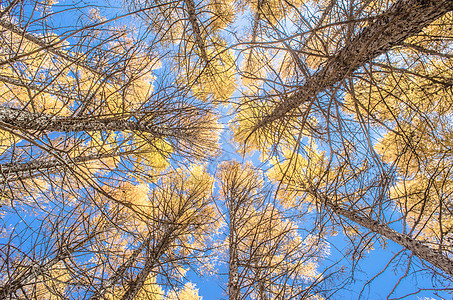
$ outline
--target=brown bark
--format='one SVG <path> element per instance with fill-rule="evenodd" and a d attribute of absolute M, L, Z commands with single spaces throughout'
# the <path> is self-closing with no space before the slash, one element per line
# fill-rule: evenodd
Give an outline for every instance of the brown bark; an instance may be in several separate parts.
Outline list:
<path fill-rule="evenodd" d="M 125 293 L 120 300 L 133 300 L 142 288 L 147 278 L 152 272 L 154 268 L 158 265 L 161 258 L 165 253 L 173 242 L 179 235 L 182 231 L 186 229 L 189 224 L 188 223 L 184 224 L 177 222 L 187 209 L 187 205 L 189 205 L 189 202 L 185 202 L 179 209 L 178 213 L 172 219 L 168 221 L 170 225 L 164 232 L 162 236 L 159 238 L 157 243 L 148 251 L 146 260 L 142 271 L 138 274 L 134 280 L 130 282 L 127 288 Z"/>
<path fill-rule="evenodd" d="M 130 282 L 126 292 L 121 299 L 124 300 L 133 300 L 143 286 L 147 278 L 152 271 L 158 263 L 161 257 L 167 250 L 173 241 L 175 237 L 175 233 L 176 227 L 173 225 L 164 235 L 161 239 L 159 243 L 147 254 L 147 258 L 144 266 L 142 270 L 132 282 Z"/>
<path fill-rule="evenodd" d="M 52 95 L 66 99 L 75 101 L 79 99 L 74 95 L 69 95 L 72 93 L 61 91 L 63 90 L 57 91 L 52 89 L 48 89 L 47 86 L 42 86 L 44 87 L 39 86 L 35 83 L 30 81 L 23 78 L 19 80 L 8 76 L 0 75 L 0 82 L 2 82 L 6 84 L 10 84 L 28 89 L 39 92 L 40 93 L 44 93 Z"/>
<path fill-rule="evenodd" d="M 38 173 L 38 172 L 49 171 L 65 166 L 73 165 L 79 163 L 83 163 L 103 159 L 115 157 L 128 155 L 134 153 L 140 153 L 140 151 L 135 152 L 133 151 L 126 151 L 122 152 L 118 152 L 81 156 L 69 158 L 65 161 L 57 159 L 47 160 L 35 160 L 23 163 L 8 163 L 0 164 L 0 177 L 4 177 L 0 182 L 0 184 L 4 184 L 8 182 L 19 180 L 24 178 L 28 178 L 32 177 Z"/>
<path fill-rule="evenodd" d="M 325 65 L 301 85 L 296 92 L 278 105 L 269 115 L 265 116 L 259 121 L 254 130 L 267 126 L 275 121 L 284 117 L 292 110 L 307 102 L 307 114 L 317 94 L 340 82 L 352 73 L 376 57 L 391 50 L 395 46 L 402 45 L 405 40 L 421 32 L 423 28 L 453 9 L 453 1 L 449 0 L 399 0 L 394 3 L 388 11 L 376 17 L 374 22 L 367 27 L 335 55 L 327 61 Z"/>
<path fill-rule="evenodd" d="M 209 60 L 206 51 L 205 47 L 204 40 L 202 37 L 200 27 L 197 20 L 195 9 L 195 4 L 193 0 L 184 0 L 185 3 L 187 7 L 187 9 L 189 21 L 191 25 L 195 40 L 195 42 L 199 49 L 201 58 L 207 63 Z"/>
<path fill-rule="evenodd" d="M 236 223 L 236 210 L 235 205 L 232 203 L 230 198 L 230 209 L 229 213 L 230 217 L 229 231 L 229 265 L 228 290 L 229 300 L 239 300 L 239 284 L 238 261 L 238 243 Z"/>
<path fill-rule="evenodd" d="M 188 137 L 187 132 L 192 128 L 178 128 L 170 129 L 156 126 L 147 121 L 139 121 L 131 120 L 131 114 L 128 119 L 121 116 L 105 117 L 106 118 L 89 116 L 85 117 L 67 117 L 43 114 L 36 114 L 21 110 L 2 107 L 0 110 L 0 122 L 8 125 L 13 128 L 23 130 L 42 131 L 65 132 L 98 131 L 136 131 L 149 133 L 158 137 L 175 137 L 183 139 Z"/>

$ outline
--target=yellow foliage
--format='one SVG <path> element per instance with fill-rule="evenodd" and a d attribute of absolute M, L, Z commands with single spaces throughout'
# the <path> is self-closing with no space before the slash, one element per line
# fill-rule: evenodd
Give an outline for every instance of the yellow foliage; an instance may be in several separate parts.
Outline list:
<path fill-rule="evenodd" d="M 63 263 L 58 263 L 53 265 L 49 271 L 44 273 L 37 276 L 35 283 L 35 285 L 27 289 L 29 293 L 34 295 L 34 299 L 45 300 L 57 300 L 64 299 L 64 293 L 68 283 L 71 279 L 69 272 L 66 268 Z"/>
<path fill-rule="evenodd" d="M 269 0 L 265 1 L 255 0 L 245 0 L 250 6 L 253 13 L 259 12 L 264 15 L 262 18 L 265 19 L 272 24 L 276 24 L 276 23 L 284 18 L 289 16 L 290 11 L 286 2 L 282 0 Z M 295 0 L 291 2 L 291 7 L 298 7 L 306 1 L 300 0 Z"/>
<path fill-rule="evenodd" d="M 232 23 L 235 17 L 234 1 L 230 0 L 210 0 L 208 5 L 208 9 L 213 15 L 213 21 L 212 19 L 210 25 L 213 31 L 219 31 L 227 27 L 231 23 Z"/>
<path fill-rule="evenodd" d="M 451 165 L 447 166 L 438 166 L 440 170 L 445 170 L 429 178 L 429 174 L 419 174 L 412 179 L 398 182 L 390 191 L 391 197 L 399 204 L 406 216 L 406 220 L 410 226 L 412 226 L 421 233 L 416 238 L 430 241 L 436 243 L 446 239 L 453 238 L 453 214 L 448 210 L 451 203 L 451 196 L 453 193 L 453 180 L 451 174 Z"/>
<path fill-rule="evenodd" d="M 165 140 L 156 138 L 150 134 L 143 133 L 139 135 L 137 134 L 133 135 L 134 143 L 133 147 L 137 150 L 135 154 L 137 158 L 135 168 L 140 169 L 145 167 L 149 167 L 151 168 L 150 172 L 158 174 L 168 168 L 169 164 L 168 158 L 169 158 L 173 151 L 172 146 Z"/>
<path fill-rule="evenodd" d="M 196 97 L 204 101 L 208 101 L 211 96 L 214 102 L 224 102 L 230 99 L 236 88 L 235 75 L 235 59 L 232 50 L 226 49 L 226 43 L 220 39 L 215 41 L 212 45 L 206 47 L 206 53 L 208 57 L 208 61 L 206 65 L 200 66 L 196 69 L 190 68 L 189 73 L 183 74 L 190 85 L 193 93 Z"/>
<path fill-rule="evenodd" d="M 8 131 L 0 130 L 0 155 L 4 153 L 7 149 L 16 143 L 17 143 L 21 140 L 14 135 L 13 135 Z"/>
<path fill-rule="evenodd" d="M 306 192 L 312 190 L 315 186 L 320 189 L 325 183 L 325 173 L 327 169 L 327 160 L 323 152 L 318 150 L 316 144 L 312 141 L 303 148 L 303 155 L 300 153 L 294 153 L 292 148 L 288 147 L 282 147 L 281 151 L 283 155 L 281 162 L 274 158 L 271 162 L 273 167 L 268 171 L 268 177 L 275 182 L 281 182 L 282 186 L 277 195 L 283 206 L 290 208 L 298 206 L 302 202 L 315 204 L 316 200 Z"/>
<path fill-rule="evenodd" d="M 134 298 L 136 300 L 163 300 L 165 295 L 162 288 L 156 283 L 156 279 L 154 275 L 149 275 L 145 281 L 143 286 Z M 126 292 L 124 288 L 120 287 L 116 287 L 110 292 L 105 295 L 106 299 L 111 300 L 120 300 Z"/>
<path fill-rule="evenodd" d="M 269 71 L 269 65 L 271 62 L 271 58 L 270 54 L 259 49 L 252 48 L 244 52 L 243 57 L 244 57 L 241 68 L 243 75 L 241 76 L 242 84 L 248 88 L 251 93 L 257 92 L 258 88 L 263 82 L 262 80 L 265 78 Z"/>

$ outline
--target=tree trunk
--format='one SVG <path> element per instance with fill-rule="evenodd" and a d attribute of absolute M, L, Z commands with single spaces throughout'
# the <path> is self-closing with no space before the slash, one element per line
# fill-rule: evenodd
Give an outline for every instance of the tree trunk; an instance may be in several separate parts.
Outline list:
<path fill-rule="evenodd" d="M 85 69 L 90 72 L 97 75 L 104 77 L 107 73 L 103 70 L 98 70 L 88 65 L 83 61 L 79 58 L 74 58 L 69 55 L 63 50 L 58 49 L 57 47 L 64 48 L 63 44 L 64 40 L 54 38 L 54 42 L 52 43 L 46 42 L 42 37 L 36 36 L 24 30 L 18 26 L 12 23 L 5 18 L 0 19 L 0 26 L 16 34 L 21 38 L 29 41 L 41 47 L 42 48 L 32 51 L 21 54 L 17 54 L 11 58 L 0 62 L 0 66 L 7 65 L 16 62 L 25 57 L 28 57 L 37 52 L 46 51 L 55 55 L 66 61 L 70 65 L 72 64 Z"/>
<path fill-rule="evenodd" d="M 194 36 L 195 42 L 199 49 L 201 58 L 207 63 L 209 62 L 208 56 L 206 50 L 204 40 L 201 34 L 201 31 L 198 23 L 196 11 L 195 13 L 195 2 L 192 0 L 184 0 L 185 3 L 187 7 L 188 17 L 189 21 L 191 25 Z"/>
<path fill-rule="evenodd" d="M 89 298 L 91 300 L 103 299 L 105 294 L 109 288 L 115 286 L 116 284 L 122 277 L 129 267 L 131 267 L 136 260 L 138 256 L 145 248 L 145 247 L 149 246 L 150 240 L 149 238 L 141 244 L 140 247 L 133 251 L 132 255 L 116 270 L 113 276 L 108 279 L 96 293 Z"/>
<path fill-rule="evenodd" d="M 16 109 L 0 107 L 0 122 L 7 124 L 11 127 L 22 130 L 43 131 L 66 132 L 97 131 L 138 131 L 152 134 L 159 138 L 166 137 L 176 137 L 182 139 L 186 139 L 192 128 L 174 128 L 170 129 L 156 126 L 146 121 L 135 121 L 131 114 L 126 117 L 120 116 L 104 117 L 106 118 L 89 116 L 76 118 L 43 114 L 38 114 Z"/>
<path fill-rule="evenodd" d="M 323 68 L 307 79 L 294 94 L 278 105 L 269 115 L 265 116 L 259 121 L 254 130 L 265 127 L 277 120 L 286 116 L 288 112 L 304 103 L 308 103 L 307 114 L 318 93 L 330 88 L 335 84 L 341 81 L 368 62 L 382 54 L 401 44 L 408 38 L 420 33 L 423 28 L 453 9 L 453 1 L 449 0 L 399 0 L 394 3 L 388 11 L 376 17 L 374 22 L 366 28 L 356 37 L 335 55 L 327 61 Z"/>
<path fill-rule="evenodd" d="M 85 163 L 103 159 L 129 155 L 135 153 L 140 153 L 140 151 L 125 151 L 121 152 L 116 152 L 73 157 L 68 157 L 67 159 L 35 160 L 23 163 L 10 163 L 0 164 L 0 178 L 3 177 L 0 182 L 0 186 L 9 182 L 17 181 L 17 180 L 30 178 L 40 174 L 39 172 L 49 171 L 61 167 L 68 166 L 80 163 Z"/>
<path fill-rule="evenodd" d="M 144 266 L 142 270 L 132 282 L 130 282 L 126 291 L 121 300 L 133 300 L 143 286 L 147 278 L 152 271 L 156 266 L 161 256 L 165 253 L 175 237 L 175 225 L 172 225 L 171 229 L 166 232 L 159 243 L 147 254 L 147 258 Z"/>
<path fill-rule="evenodd" d="M 440 252 L 425 245 L 421 242 L 413 238 L 408 235 L 402 234 L 390 228 L 385 224 L 381 224 L 380 222 L 367 217 L 360 216 L 354 209 L 345 209 L 333 203 L 324 196 L 323 203 L 331 209 L 337 215 L 352 221 L 398 244 L 412 252 L 417 257 L 428 262 L 451 276 L 453 276 L 453 261 L 451 260 Z"/>
<path fill-rule="evenodd" d="M 230 207 L 230 211 L 229 240 L 229 275 L 228 290 L 229 300 L 239 300 L 239 285 L 238 262 L 238 242 L 236 224 L 236 211 L 238 210 Z"/>

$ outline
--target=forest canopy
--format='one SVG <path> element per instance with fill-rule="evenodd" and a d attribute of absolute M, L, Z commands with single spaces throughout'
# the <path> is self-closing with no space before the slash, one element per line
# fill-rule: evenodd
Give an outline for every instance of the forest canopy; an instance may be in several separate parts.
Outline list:
<path fill-rule="evenodd" d="M 447 0 L 179 0 L 175 1 L 125 0 L 80 1 L 76 0 L 10 0 L 0 2 L 0 299 L 147 299 L 159 300 L 224 299 L 415 299 L 448 299 L 453 293 L 453 1 Z"/>

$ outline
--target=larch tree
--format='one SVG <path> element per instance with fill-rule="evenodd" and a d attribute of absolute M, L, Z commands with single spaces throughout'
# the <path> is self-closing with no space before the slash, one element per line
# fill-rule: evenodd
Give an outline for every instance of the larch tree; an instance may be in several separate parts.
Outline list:
<path fill-rule="evenodd" d="M 220 199 L 225 204 L 217 206 L 225 209 L 222 213 L 224 220 L 227 225 L 226 251 L 228 259 L 228 296 L 230 300 L 248 299 L 251 297 L 255 299 L 289 299 L 293 298 L 314 299 L 324 299 L 320 292 L 324 292 L 325 275 L 318 272 L 318 262 L 324 258 L 329 252 L 328 245 L 318 236 L 310 234 L 303 237 L 296 223 L 286 216 L 278 202 L 272 201 L 271 193 L 265 186 L 261 175 L 248 164 L 242 165 L 235 161 L 229 161 L 221 164 L 218 173 L 220 188 Z"/>

